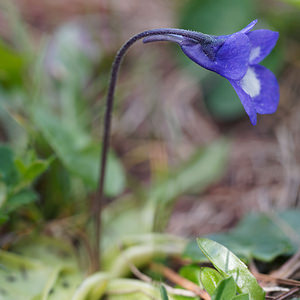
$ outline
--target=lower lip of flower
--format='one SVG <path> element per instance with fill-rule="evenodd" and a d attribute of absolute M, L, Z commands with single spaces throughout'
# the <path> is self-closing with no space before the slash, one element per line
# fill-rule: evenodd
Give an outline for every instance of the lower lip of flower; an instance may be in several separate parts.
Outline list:
<path fill-rule="evenodd" d="M 241 80 L 240 83 L 243 90 L 251 97 L 255 97 L 260 94 L 261 85 L 259 80 L 253 69 L 254 68 L 249 67 L 245 75 Z"/>

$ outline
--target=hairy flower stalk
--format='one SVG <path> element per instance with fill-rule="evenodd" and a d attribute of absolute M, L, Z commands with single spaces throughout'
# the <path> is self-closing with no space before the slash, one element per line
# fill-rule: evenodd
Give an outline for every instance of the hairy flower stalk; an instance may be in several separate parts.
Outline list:
<path fill-rule="evenodd" d="M 257 64 L 267 56 L 275 45 L 278 38 L 278 33 L 268 30 L 261 30 L 249 31 L 253 28 L 257 21 L 255 20 L 239 32 L 230 35 L 222 36 L 216 36 L 204 34 L 199 32 L 170 28 L 145 31 L 134 36 L 125 43 L 120 49 L 116 56 L 112 66 L 110 80 L 106 102 L 106 110 L 105 114 L 103 140 L 101 156 L 100 175 L 97 193 L 94 199 L 92 210 L 92 216 L 94 223 L 94 232 L 95 236 L 94 243 L 93 267 L 94 271 L 98 271 L 100 264 L 100 246 L 101 224 L 101 214 L 103 202 L 103 193 L 106 168 L 107 155 L 109 147 L 109 142 L 111 119 L 114 98 L 114 94 L 118 73 L 122 59 L 129 48 L 140 39 L 144 39 L 144 43 L 163 41 L 170 41 L 179 44 L 184 53 L 194 62 L 207 69 L 215 72 L 228 79 L 237 93 L 253 125 L 257 122 L 257 113 L 262 114 L 274 113 L 277 108 L 279 97 L 279 88 L 275 77 L 269 70 Z"/>

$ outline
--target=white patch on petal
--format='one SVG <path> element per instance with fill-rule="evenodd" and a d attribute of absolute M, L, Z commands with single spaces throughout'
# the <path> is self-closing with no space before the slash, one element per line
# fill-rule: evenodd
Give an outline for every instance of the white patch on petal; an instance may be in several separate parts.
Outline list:
<path fill-rule="evenodd" d="M 255 73 L 253 68 L 249 67 L 245 75 L 241 80 L 240 83 L 242 88 L 250 97 L 254 97 L 258 95 L 259 95 L 261 87 L 260 81 L 258 79 Z"/>
<path fill-rule="evenodd" d="M 252 48 L 250 54 L 249 59 L 250 63 L 254 61 L 254 59 L 255 59 L 260 55 L 260 51 L 261 51 L 260 47 L 254 47 L 256 48 Z"/>

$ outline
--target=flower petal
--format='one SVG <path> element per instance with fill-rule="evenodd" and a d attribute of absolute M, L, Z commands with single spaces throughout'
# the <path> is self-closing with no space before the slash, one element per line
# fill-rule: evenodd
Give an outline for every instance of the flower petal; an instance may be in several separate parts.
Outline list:
<path fill-rule="evenodd" d="M 254 20 L 246 26 L 246 27 L 239 31 L 239 33 L 248 33 L 256 24 L 258 20 L 256 19 Z"/>
<path fill-rule="evenodd" d="M 279 100 L 279 87 L 276 78 L 272 72 L 266 68 L 262 66 L 258 65 L 253 65 L 255 66 L 250 66 L 245 75 L 240 81 L 229 80 L 232 85 L 237 93 L 246 111 L 250 118 L 252 124 L 255 125 L 256 123 L 256 113 L 263 114 L 270 114 L 275 112 L 277 108 Z"/>
<path fill-rule="evenodd" d="M 245 110 L 249 117 L 252 124 L 255 125 L 256 125 L 257 121 L 257 117 L 255 108 L 253 102 L 251 98 L 240 86 L 238 81 L 230 80 L 229 81 L 232 85 L 240 99 L 241 102 Z"/>
<path fill-rule="evenodd" d="M 257 30 L 247 33 L 248 38 L 249 37 L 251 44 L 251 48 L 249 62 L 251 64 L 257 64 L 265 58 L 271 51 L 275 45 L 278 39 L 280 33 L 269 30 L 261 29 Z"/>
<path fill-rule="evenodd" d="M 248 64 L 250 51 L 250 43 L 248 37 L 244 34 L 238 33 L 232 35 L 224 41 L 220 47 L 220 44 L 211 46 L 211 52 L 214 54 L 215 58 L 211 57 L 203 50 L 203 46 L 196 42 L 192 40 L 186 39 L 180 44 L 183 51 L 189 58 L 198 64 L 205 68 L 213 71 L 229 79 L 238 80 L 242 78 L 245 74 L 248 68 Z"/>
<path fill-rule="evenodd" d="M 253 97 L 253 103 L 258 114 L 270 114 L 275 112 L 277 108 L 279 101 L 279 88 L 277 80 L 274 74 L 269 70 L 263 66 L 259 65 L 254 65 L 256 66 L 252 66 L 257 77 L 260 82 L 261 87 L 260 92 L 257 96 Z"/>
<path fill-rule="evenodd" d="M 216 55 L 215 67 L 214 71 L 225 77 L 229 79 L 237 80 L 242 78 L 245 74 L 248 68 L 248 64 L 250 52 L 250 43 L 248 38 L 245 34 L 241 33 L 237 33 L 230 36 L 220 48 Z"/>
<path fill-rule="evenodd" d="M 193 40 L 189 39 L 185 39 L 184 41 L 180 43 L 181 48 L 184 53 L 192 60 L 196 63 L 205 68 L 209 70 L 215 71 L 215 64 L 213 60 L 205 53 L 201 44 Z"/>

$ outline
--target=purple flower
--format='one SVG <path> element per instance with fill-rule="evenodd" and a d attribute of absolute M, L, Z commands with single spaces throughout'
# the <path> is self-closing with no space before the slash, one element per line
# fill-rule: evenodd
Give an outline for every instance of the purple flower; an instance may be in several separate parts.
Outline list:
<path fill-rule="evenodd" d="M 275 112 L 277 108 L 279 100 L 279 87 L 276 78 L 272 72 L 266 68 L 258 64 L 269 54 L 275 45 L 279 36 L 278 32 L 263 29 L 250 31 L 258 21 L 255 20 L 240 31 L 230 35 L 220 36 L 210 36 L 199 33 L 199 40 L 179 35 L 168 34 L 152 36 L 144 38 L 145 43 L 156 41 L 170 41 L 178 43 L 186 55 L 192 60 L 201 66 L 207 69 L 215 72 L 228 79 L 234 88 L 240 99 L 246 112 L 249 116 L 252 124 L 255 125 L 257 121 L 257 113 L 262 114 L 270 114 Z"/>

